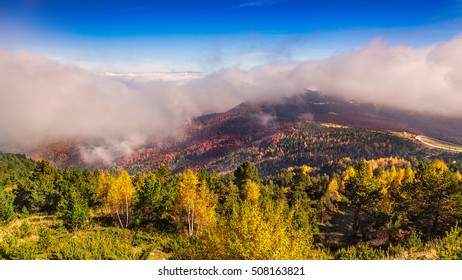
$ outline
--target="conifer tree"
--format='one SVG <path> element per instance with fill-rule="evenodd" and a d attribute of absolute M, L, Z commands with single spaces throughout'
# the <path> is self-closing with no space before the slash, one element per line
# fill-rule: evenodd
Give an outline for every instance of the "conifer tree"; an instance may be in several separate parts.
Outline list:
<path fill-rule="evenodd" d="M 260 179 L 258 174 L 258 170 L 254 164 L 253 165 L 250 161 L 246 161 L 240 165 L 234 172 L 235 180 L 236 185 L 241 189 L 243 188 L 246 183 L 247 180 L 250 180 L 256 183 L 260 183 Z"/>
<path fill-rule="evenodd" d="M 16 216 L 15 212 L 14 211 L 14 204 L 13 206 L 14 197 L 12 193 L 6 190 L 1 186 L 0 187 L 0 224 L 7 224 L 14 220 Z"/>
<path fill-rule="evenodd" d="M 89 209 L 87 201 L 83 198 L 80 192 L 74 188 L 72 188 L 66 191 L 60 203 L 58 204 L 57 211 L 58 216 L 62 218 L 64 222 L 65 227 L 70 230 L 74 230 L 81 229 L 84 225 L 89 216 Z"/>

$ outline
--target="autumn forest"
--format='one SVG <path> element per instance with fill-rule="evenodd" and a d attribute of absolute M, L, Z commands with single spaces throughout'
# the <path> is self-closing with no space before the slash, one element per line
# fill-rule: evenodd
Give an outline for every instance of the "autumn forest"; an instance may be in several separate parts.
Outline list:
<path fill-rule="evenodd" d="M 130 174 L 121 167 L 103 171 L 99 170 L 57 168 L 45 161 L 33 161 L 22 155 L 0 154 L 0 259 L 432 259 L 462 259 L 462 230 L 458 224 L 462 219 L 462 177 L 457 162 L 445 162 L 441 160 L 409 160 L 392 157 L 369 160 L 355 160 L 344 158 L 332 162 L 329 170 L 306 165 L 284 168 L 264 177 L 259 175 L 257 167 L 251 161 L 244 161 L 232 172 L 220 174 L 212 171 L 186 169 L 174 174 L 163 164 L 151 172 Z"/>

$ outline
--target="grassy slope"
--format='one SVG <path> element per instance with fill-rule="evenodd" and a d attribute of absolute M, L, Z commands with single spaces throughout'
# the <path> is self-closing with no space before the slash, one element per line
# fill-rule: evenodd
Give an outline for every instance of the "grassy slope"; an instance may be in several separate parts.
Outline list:
<path fill-rule="evenodd" d="M 157 232 L 148 232 L 121 229 L 110 226 L 103 226 L 96 224 L 89 224 L 86 229 L 73 232 L 68 232 L 62 225 L 61 221 L 54 216 L 48 215 L 34 215 L 32 216 L 18 219 L 9 225 L 0 227 L 0 259 L 14 259 L 18 260 L 29 259 L 35 260 L 68 259 L 78 260 L 82 259 L 93 260 L 116 259 L 131 260 L 141 259 L 156 260 L 169 259 L 180 244 L 177 236 L 164 234 Z M 441 250 L 448 251 L 448 247 L 453 247 L 454 242 L 448 242 L 447 238 L 434 240 L 426 244 L 417 239 L 410 239 L 406 244 L 396 247 L 392 247 L 385 251 L 381 251 L 364 246 L 346 248 L 333 254 L 326 251 L 334 259 L 373 259 L 396 260 L 435 260 L 443 258 L 445 253 L 441 254 Z M 459 237 L 456 243 L 460 243 Z"/>
<path fill-rule="evenodd" d="M 32 215 L 34 216 L 20 218 L 6 226 L 0 226 L 0 259 L 106 259 L 149 259 L 153 260 L 169 258 L 169 254 L 164 252 L 162 248 L 169 241 L 169 237 L 163 234 L 149 233 L 140 231 L 119 229 L 111 226 L 103 226 L 93 221 L 89 223 L 85 229 L 73 232 L 69 232 L 63 227 L 62 223 L 56 216 L 48 215 Z"/>

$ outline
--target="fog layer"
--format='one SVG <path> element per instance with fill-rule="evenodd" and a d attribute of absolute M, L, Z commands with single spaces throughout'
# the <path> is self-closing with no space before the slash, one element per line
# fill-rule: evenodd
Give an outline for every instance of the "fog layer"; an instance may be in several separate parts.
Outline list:
<path fill-rule="evenodd" d="M 362 49 L 320 61 L 295 62 L 263 65 L 246 71 L 236 68 L 224 69 L 201 78 L 185 81 L 165 81 L 137 82 L 87 72 L 70 65 L 64 65 L 44 57 L 28 53 L 14 53 L 0 49 L 0 150 L 7 151 L 28 149 L 37 145 L 72 139 L 81 143 L 80 150 L 83 159 L 89 162 L 97 161 L 110 162 L 117 157 L 127 155 L 147 141 L 161 141 L 167 137 L 181 134 L 186 124 L 194 117 L 206 113 L 224 111 L 246 100 L 268 100 L 302 93 L 311 88 L 325 94 L 340 96 L 350 99 L 389 105 L 411 110 L 451 116 L 462 116 L 462 38 L 456 38 L 448 42 L 421 48 L 401 46 L 389 46 L 377 40 Z"/>

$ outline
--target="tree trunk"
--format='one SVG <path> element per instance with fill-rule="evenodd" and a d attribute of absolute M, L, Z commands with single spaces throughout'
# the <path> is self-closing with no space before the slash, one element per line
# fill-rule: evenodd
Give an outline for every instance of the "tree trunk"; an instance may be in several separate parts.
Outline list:
<path fill-rule="evenodd" d="M 128 228 L 129 220 L 129 208 L 128 201 L 128 197 L 129 196 L 125 195 L 126 211 L 126 223 L 125 228 Z"/>
<path fill-rule="evenodd" d="M 119 223 L 122 229 L 123 228 L 124 228 L 122 221 L 120 217 L 118 209 L 117 208 L 116 213 L 117 217 L 119 221 Z"/>

